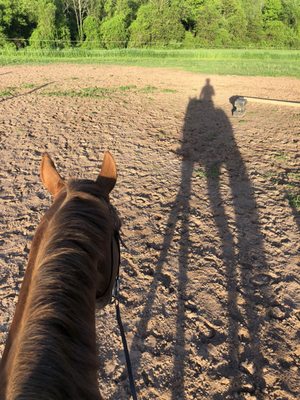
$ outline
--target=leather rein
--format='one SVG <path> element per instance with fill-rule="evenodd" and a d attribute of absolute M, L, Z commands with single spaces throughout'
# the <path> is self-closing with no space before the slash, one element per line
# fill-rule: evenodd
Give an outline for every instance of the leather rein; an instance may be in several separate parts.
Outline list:
<path fill-rule="evenodd" d="M 125 354 L 126 364 L 131 393 L 133 400 L 137 400 L 137 396 L 135 384 L 133 374 L 131 361 L 126 338 L 124 327 L 122 322 L 119 304 L 120 304 L 120 277 L 119 275 L 120 271 L 121 257 L 121 253 L 120 244 L 126 248 L 127 247 L 122 239 L 120 235 L 119 229 L 115 229 L 113 237 L 111 243 L 111 257 L 112 263 L 111 268 L 113 272 L 115 263 L 114 256 L 114 246 L 117 245 L 118 262 L 118 266 L 117 273 L 114 285 L 112 291 L 111 299 L 111 303 L 115 304 L 116 313 L 116 317 L 118 324 L 122 341 L 124 353 Z"/>

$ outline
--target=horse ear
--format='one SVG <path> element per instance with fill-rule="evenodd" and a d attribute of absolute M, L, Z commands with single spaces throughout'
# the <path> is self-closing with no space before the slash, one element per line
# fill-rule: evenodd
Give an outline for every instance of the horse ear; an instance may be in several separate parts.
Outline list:
<path fill-rule="evenodd" d="M 115 161 L 113 157 L 110 152 L 106 151 L 104 154 L 103 162 L 102 163 L 101 170 L 98 177 L 96 181 L 101 187 L 105 194 L 107 195 L 111 192 L 115 185 L 117 178 L 117 170 Z"/>
<path fill-rule="evenodd" d="M 56 169 L 54 164 L 48 153 L 44 153 L 42 159 L 40 169 L 40 176 L 43 183 L 46 189 L 49 191 L 51 195 L 55 196 L 64 186 L 65 185 L 63 180 L 60 176 Z"/>

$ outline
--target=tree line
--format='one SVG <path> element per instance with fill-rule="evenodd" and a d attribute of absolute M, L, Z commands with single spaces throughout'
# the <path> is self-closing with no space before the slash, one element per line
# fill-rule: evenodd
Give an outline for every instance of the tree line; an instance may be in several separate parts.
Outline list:
<path fill-rule="evenodd" d="M 133 47 L 137 48 L 146 47 L 194 48 L 201 47 L 259 47 L 300 48 L 300 0 L 0 0 L 0 47 L 66 48 L 76 46 L 92 49 L 103 48 L 107 49 Z"/>

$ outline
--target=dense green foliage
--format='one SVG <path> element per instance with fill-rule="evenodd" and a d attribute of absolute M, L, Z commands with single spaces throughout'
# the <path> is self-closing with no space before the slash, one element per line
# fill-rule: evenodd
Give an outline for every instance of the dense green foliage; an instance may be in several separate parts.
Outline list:
<path fill-rule="evenodd" d="M 18 48 L 30 45 L 34 48 L 60 48 L 72 46 L 81 46 L 91 49 L 96 48 L 153 47 L 191 48 L 210 47 L 257 47 L 300 48 L 300 0 L 0 0 L 0 47 L 14 46 Z"/>

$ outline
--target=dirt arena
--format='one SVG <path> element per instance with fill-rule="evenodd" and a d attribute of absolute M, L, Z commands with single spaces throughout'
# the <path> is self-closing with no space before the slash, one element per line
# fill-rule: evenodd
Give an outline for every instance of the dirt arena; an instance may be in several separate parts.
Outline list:
<path fill-rule="evenodd" d="M 112 198 L 122 218 L 124 240 L 128 248 L 122 248 L 122 316 L 127 333 L 139 400 L 211 400 L 238 399 L 295 400 L 300 398 L 299 362 L 300 358 L 300 301 L 299 216 L 288 198 L 299 186 L 300 108 L 268 104 L 248 103 L 245 117 L 232 118 L 229 97 L 237 95 L 300 101 L 300 83 L 297 79 L 205 75 L 161 69 L 89 65 L 6 66 L 0 69 L 1 208 L 0 307 L 0 354 L 4 348 L 5 339 L 13 316 L 33 234 L 42 215 L 52 201 L 39 180 L 40 155 L 47 149 L 63 177 L 97 178 L 104 149 L 109 149 L 117 161 L 119 176 Z M 97 312 L 97 331 L 99 347 L 99 386 L 104 398 L 114 400 L 130 399 L 125 361 L 113 305 L 109 306 Z"/>

